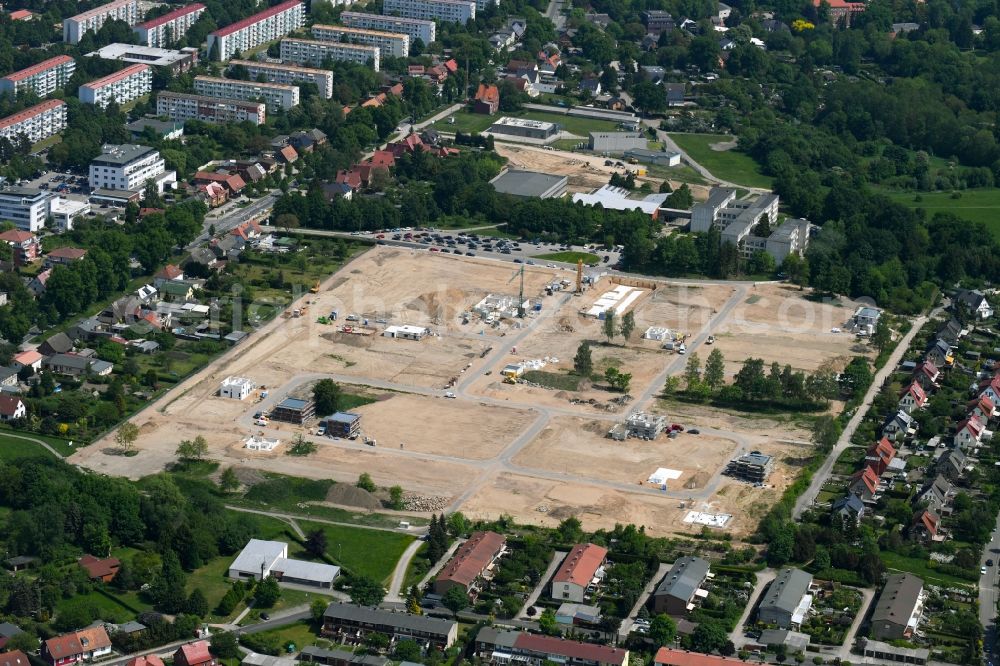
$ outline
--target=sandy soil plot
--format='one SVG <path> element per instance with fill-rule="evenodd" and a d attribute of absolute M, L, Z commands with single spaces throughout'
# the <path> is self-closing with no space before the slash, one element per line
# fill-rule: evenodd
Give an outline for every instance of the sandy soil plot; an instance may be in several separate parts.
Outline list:
<path fill-rule="evenodd" d="M 707 481 L 729 460 L 738 442 L 709 435 L 683 435 L 671 440 L 665 434 L 651 442 L 635 439 L 619 442 L 607 438 L 606 434 L 613 422 L 571 418 L 554 418 L 538 437 L 515 457 L 513 462 L 524 467 L 576 475 L 587 478 L 642 485 L 657 468 L 663 467 L 680 471 L 681 477 L 668 483 L 669 490 L 704 488 Z"/>

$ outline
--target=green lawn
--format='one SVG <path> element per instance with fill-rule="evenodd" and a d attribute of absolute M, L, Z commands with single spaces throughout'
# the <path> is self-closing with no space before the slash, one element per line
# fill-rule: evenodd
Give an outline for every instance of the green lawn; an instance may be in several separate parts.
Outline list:
<path fill-rule="evenodd" d="M 577 391 L 582 376 L 574 374 L 540 371 L 528 371 L 523 374 L 523 380 L 556 390 Z"/>
<path fill-rule="evenodd" d="M 564 130 L 573 134 L 586 138 L 589 132 L 602 131 L 612 131 L 617 129 L 617 124 L 610 121 L 569 116 L 555 113 L 550 113 L 530 110 L 504 114 L 509 116 L 556 123 Z M 492 116 L 472 113 L 466 110 L 461 110 L 453 114 L 455 123 L 449 123 L 447 118 L 434 124 L 433 128 L 440 131 L 453 133 L 459 131 L 465 133 L 482 132 L 487 130 L 501 115 Z M 574 139 L 574 144 L 580 142 Z"/>
<path fill-rule="evenodd" d="M 929 582 L 940 585 L 947 586 L 969 587 L 975 584 L 971 581 L 938 571 L 929 560 L 920 559 L 907 557 L 893 552 L 881 551 L 880 556 L 887 569 L 911 573 Z"/>
<path fill-rule="evenodd" d="M 306 533 L 320 528 L 327 536 L 327 553 L 335 562 L 351 572 L 367 575 L 378 581 L 387 581 L 402 553 L 413 540 L 413 537 L 406 534 L 299 521 L 301 527 Z"/>
<path fill-rule="evenodd" d="M 36 443 L 28 441 L 0 432 L 0 459 L 10 460 L 27 457 L 43 457 L 52 455 L 48 451 Z M 31 433 L 24 433 L 24 436 L 44 441 L 64 457 L 71 455 L 76 447 L 70 447 L 68 441 L 48 436 Z"/>
<path fill-rule="evenodd" d="M 995 237 L 1000 239 L 1000 188 L 962 190 L 960 198 L 953 199 L 951 192 L 902 192 L 882 191 L 890 198 L 911 208 L 923 208 L 931 218 L 936 212 L 950 212 L 967 220 L 984 223 Z"/>
<path fill-rule="evenodd" d="M 575 264 L 582 259 L 585 264 L 597 263 L 600 262 L 600 256 L 591 253 L 575 251 L 567 251 L 554 253 L 538 255 L 533 255 L 533 258 L 552 261 L 556 261 Z"/>
<path fill-rule="evenodd" d="M 676 144 L 695 161 L 707 169 L 716 177 L 723 180 L 752 187 L 771 188 L 773 184 L 772 178 L 763 174 L 758 164 L 749 156 L 735 150 L 717 151 L 710 148 L 711 144 L 731 140 L 731 136 L 712 134 L 669 134 Z"/>
<path fill-rule="evenodd" d="M 497 117 L 483 114 L 475 114 L 465 110 L 461 110 L 451 115 L 450 118 L 454 118 L 454 123 L 448 123 L 449 118 L 438 121 L 432 125 L 433 128 L 444 132 L 454 133 L 460 131 L 464 133 L 478 133 L 484 131 L 490 127 Z"/>
<path fill-rule="evenodd" d="M 280 628 L 252 634 L 255 641 L 259 640 L 275 646 L 285 646 L 288 642 L 295 643 L 296 649 L 315 644 L 321 640 L 309 622 L 299 622 Z M 329 641 L 323 641 L 325 645 Z"/>
<path fill-rule="evenodd" d="M 78 595 L 65 599 L 60 600 L 56 605 L 56 613 L 74 607 L 85 606 L 96 609 L 98 615 L 104 620 L 119 623 L 127 621 L 136 617 L 136 613 L 123 604 L 96 591 L 86 594 Z M 144 603 L 143 608 L 149 608 Z"/>

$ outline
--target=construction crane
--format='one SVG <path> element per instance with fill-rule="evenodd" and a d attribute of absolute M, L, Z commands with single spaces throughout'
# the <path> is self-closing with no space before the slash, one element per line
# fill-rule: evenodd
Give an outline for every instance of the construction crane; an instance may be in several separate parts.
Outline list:
<path fill-rule="evenodd" d="M 520 277 L 520 284 L 517 307 L 517 316 L 520 318 L 524 318 L 525 314 L 524 301 L 524 266 L 522 265 L 516 273 L 508 280 L 507 284 L 509 284 L 519 277 Z"/>
<path fill-rule="evenodd" d="M 577 263 L 576 278 L 576 293 L 581 294 L 583 290 L 583 262 L 582 258 L 579 258 Z"/>

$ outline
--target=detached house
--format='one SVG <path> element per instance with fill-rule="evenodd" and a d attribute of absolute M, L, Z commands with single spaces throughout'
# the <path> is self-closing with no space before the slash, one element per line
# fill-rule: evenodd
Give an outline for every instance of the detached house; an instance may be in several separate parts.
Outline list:
<path fill-rule="evenodd" d="M 111 653 L 111 642 L 103 626 L 98 627 L 62 635 L 45 641 L 42 646 L 41 655 L 51 666 L 65 666 L 87 660 L 91 660 Z"/>
<path fill-rule="evenodd" d="M 996 413 L 996 408 L 994 403 L 987 395 L 983 395 L 972 401 L 967 406 L 969 415 L 974 417 L 985 425 Z"/>
<path fill-rule="evenodd" d="M 887 437 L 892 441 L 897 441 L 913 435 L 916 431 L 917 425 L 914 419 L 904 411 L 900 410 L 885 423 L 882 430 L 883 436 Z"/>
<path fill-rule="evenodd" d="M 154 286 L 159 289 L 165 282 L 174 281 L 180 281 L 184 280 L 184 275 L 183 271 L 178 265 L 168 264 L 154 275 Z"/>
<path fill-rule="evenodd" d="M 589 586 L 599 579 L 603 577 L 603 566 L 607 556 L 607 548 L 588 543 L 575 545 L 572 550 L 563 561 L 552 580 L 551 597 L 560 601 L 583 602 Z"/>
<path fill-rule="evenodd" d="M 958 424 L 954 440 L 955 446 L 964 449 L 977 446 L 985 436 L 988 440 L 991 435 L 976 417 L 970 416 Z"/>
<path fill-rule="evenodd" d="M 953 492 L 953 486 L 944 476 L 938 475 L 924 491 L 917 498 L 917 502 L 927 502 L 929 509 L 937 514 L 941 515 L 950 502 L 950 499 Z"/>
<path fill-rule="evenodd" d="M 914 380 L 921 385 L 925 392 L 930 391 L 937 387 L 940 376 L 940 372 L 936 366 L 930 361 L 925 361 L 916 368 L 914 375 Z"/>
<path fill-rule="evenodd" d="M 202 640 L 187 644 L 178 648 L 174 655 L 174 662 L 175 666 L 216 666 L 217 662 L 211 654 L 209 650 L 209 646 L 207 641 Z"/>
<path fill-rule="evenodd" d="M 873 500 L 878 488 L 879 482 L 879 477 L 873 468 L 867 465 L 862 469 L 852 475 L 850 484 L 848 488 L 851 493 L 857 496 L 864 501 L 869 501 Z"/>
<path fill-rule="evenodd" d="M 444 566 L 433 583 L 434 593 L 442 596 L 454 587 L 458 587 L 471 596 L 475 596 L 477 583 L 483 578 L 491 578 L 496 561 L 505 553 L 506 537 L 491 531 L 473 533 L 468 540 L 459 547 L 452 558 Z"/>
<path fill-rule="evenodd" d="M 976 290 L 967 290 L 963 289 L 958 291 L 952 299 L 953 307 L 969 314 L 977 319 L 982 320 L 987 319 L 993 316 L 994 311 L 988 302 L 983 292 Z"/>
<path fill-rule="evenodd" d="M 895 449 L 887 437 L 883 437 L 880 441 L 870 447 L 867 452 L 865 461 L 868 467 L 872 468 L 875 474 L 879 477 L 888 469 L 896 454 Z"/>
<path fill-rule="evenodd" d="M 864 514 L 865 510 L 865 506 L 862 500 L 855 494 L 849 493 L 845 496 L 835 501 L 832 506 L 832 513 L 840 516 L 845 521 L 851 521 L 856 524 Z"/>
<path fill-rule="evenodd" d="M 934 512 L 928 509 L 920 512 L 915 517 L 912 529 L 913 534 L 921 538 L 926 541 L 933 541 L 938 537 L 940 524 L 940 516 Z"/>
<path fill-rule="evenodd" d="M 27 350 L 14 355 L 12 361 L 12 365 L 15 369 L 19 370 L 25 367 L 30 367 L 37 373 L 41 368 L 43 356 L 36 350 Z"/>
<path fill-rule="evenodd" d="M 98 558 L 90 554 L 86 554 L 78 560 L 78 564 L 87 571 L 88 577 L 92 580 L 98 580 L 105 583 L 111 582 L 118 573 L 122 563 L 116 558 Z"/>
<path fill-rule="evenodd" d="M 4 395 L 0 395 L 0 421 L 10 421 L 27 417 L 27 411 L 25 403 L 19 398 L 15 396 Z"/>
<path fill-rule="evenodd" d="M 480 83 L 473 101 L 473 112 L 481 114 L 494 115 L 499 110 L 500 98 L 498 87 L 495 85 L 491 85 Z"/>
<path fill-rule="evenodd" d="M 968 459 L 964 452 L 958 448 L 954 448 L 945 452 L 938 460 L 936 467 L 937 473 L 949 480 L 955 480 L 963 475 L 968 464 Z"/>
<path fill-rule="evenodd" d="M 977 385 L 974 385 L 973 390 L 980 398 L 987 397 L 995 405 L 1000 404 L 1000 376 L 996 376 L 982 381 Z"/>
<path fill-rule="evenodd" d="M 909 414 L 916 410 L 924 407 L 927 401 L 927 396 L 922 386 L 918 382 L 914 381 L 903 390 L 900 400 L 898 404 L 899 408 Z"/>
<path fill-rule="evenodd" d="M 952 366 L 954 362 L 954 358 L 951 350 L 951 346 L 943 339 L 937 338 L 927 351 L 926 358 L 932 362 L 938 367 L 948 367 Z"/>
<path fill-rule="evenodd" d="M 4 242 L 11 246 L 13 250 L 13 258 L 16 265 L 25 265 L 32 262 L 38 258 L 41 252 L 41 246 L 37 236 L 30 232 L 14 229 L 0 233 L 0 241 Z"/>

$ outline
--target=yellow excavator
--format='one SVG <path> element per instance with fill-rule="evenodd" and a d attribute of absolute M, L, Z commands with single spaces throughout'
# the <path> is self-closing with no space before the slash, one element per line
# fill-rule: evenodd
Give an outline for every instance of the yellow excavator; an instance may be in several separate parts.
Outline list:
<path fill-rule="evenodd" d="M 318 293 L 318 292 L 320 288 L 320 281 L 317 280 L 314 285 L 310 288 L 310 293 L 314 294 Z"/>

